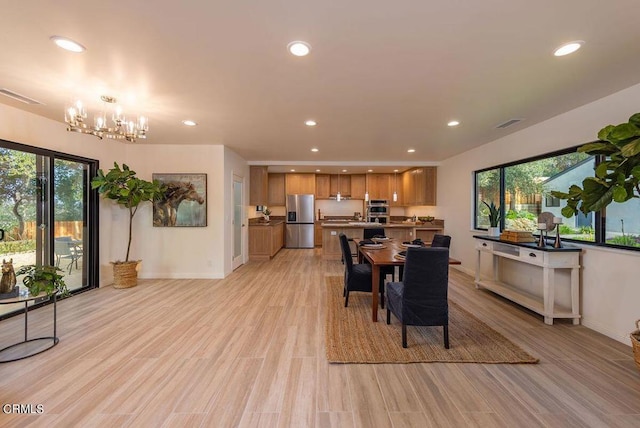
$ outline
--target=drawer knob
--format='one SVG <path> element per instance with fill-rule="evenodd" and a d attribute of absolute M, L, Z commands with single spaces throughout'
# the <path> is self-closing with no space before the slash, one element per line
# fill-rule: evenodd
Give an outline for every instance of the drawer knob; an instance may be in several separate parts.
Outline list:
<path fill-rule="evenodd" d="M 532 257 L 536 257 L 538 256 L 534 253 L 529 253 L 529 256 Z"/>

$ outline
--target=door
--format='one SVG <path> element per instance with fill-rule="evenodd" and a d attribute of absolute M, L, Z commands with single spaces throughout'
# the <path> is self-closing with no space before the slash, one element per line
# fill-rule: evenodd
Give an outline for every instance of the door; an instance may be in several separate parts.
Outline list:
<path fill-rule="evenodd" d="M 0 229 L 5 230 L 4 239 L 0 244 L 0 257 L 12 262 L 14 271 L 25 265 L 51 265 L 60 268 L 63 279 L 70 291 L 98 286 L 97 266 L 98 262 L 97 213 L 97 193 L 90 191 L 89 180 L 97 169 L 97 161 L 0 140 L 0 221 Z M 2 309 L 8 311 L 20 310 L 12 305 L 3 305 Z M 22 285 L 22 278 L 17 277 L 17 285 Z M 0 312 L 1 317 L 7 312 Z"/>
<path fill-rule="evenodd" d="M 233 205 L 234 209 L 233 218 L 233 242 L 232 269 L 236 269 L 243 264 L 244 259 L 243 256 L 244 252 L 243 247 L 243 232 L 245 228 L 244 217 L 243 190 L 243 178 L 236 175 L 233 175 Z"/>

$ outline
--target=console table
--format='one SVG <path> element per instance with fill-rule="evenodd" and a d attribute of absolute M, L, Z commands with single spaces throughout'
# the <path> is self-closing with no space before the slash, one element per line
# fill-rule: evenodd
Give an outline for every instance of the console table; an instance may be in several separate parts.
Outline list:
<path fill-rule="evenodd" d="M 569 246 L 557 249 L 551 246 L 540 247 L 533 243 L 516 243 L 482 235 L 477 235 L 475 247 L 477 251 L 477 257 L 475 281 L 476 288 L 483 287 L 539 314 L 543 315 L 545 324 L 552 325 L 555 318 L 571 318 L 574 325 L 579 324 L 580 315 L 579 306 L 580 281 L 579 276 L 579 258 L 581 249 Z M 519 289 L 515 285 L 501 281 L 499 265 L 501 259 L 508 259 L 516 262 L 540 267 L 542 272 L 542 298 Z M 555 301 L 555 272 L 559 269 L 570 269 L 570 285 L 571 307 L 567 308 L 557 305 Z M 489 280 L 480 278 L 482 252 L 492 254 L 493 278 Z"/>
<path fill-rule="evenodd" d="M 32 295 L 22 296 L 0 300 L 0 304 L 5 304 L 24 303 L 24 340 L 5 347 L 0 350 L 0 363 L 5 363 L 19 360 L 36 355 L 49 349 L 58 344 L 59 340 L 56 334 L 57 326 L 57 296 L 55 293 L 49 296 L 45 293 L 41 293 L 35 296 Z M 46 298 L 53 299 L 53 335 L 33 338 L 29 339 L 28 330 L 28 309 L 29 303 L 41 299 Z M 33 345 L 40 342 L 41 346 Z"/>

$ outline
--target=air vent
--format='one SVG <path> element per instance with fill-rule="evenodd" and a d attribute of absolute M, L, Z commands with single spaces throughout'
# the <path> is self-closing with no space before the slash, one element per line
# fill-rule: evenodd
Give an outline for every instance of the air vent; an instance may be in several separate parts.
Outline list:
<path fill-rule="evenodd" d="M 42 103 L 38 101 L 33 99 L 17 93 L 9 90 L 5 88 L 0 88 L 0 94 L 4 95 L 8 97 L 27 104 L 34 105 L 42 105 Z"/>
<path fill-rule="evenodd" d="M 497 129 L 503 129 L 513 125 L 522 121 L 524 119 L 511 119 L 509 120 L 496 126 Z"/>

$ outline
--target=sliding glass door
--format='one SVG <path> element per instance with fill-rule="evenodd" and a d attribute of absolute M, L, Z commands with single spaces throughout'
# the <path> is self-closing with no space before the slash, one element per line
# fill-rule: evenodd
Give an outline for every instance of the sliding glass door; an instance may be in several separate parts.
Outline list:
<path fill-rule="evenodd" d="M 90 189 L 89 180 L 97 168 L 97 161 L 0 140 L 0 227 L 4 232 L 4 237 L 0 244 L 0 256 L 4 262 L 12 262 L 15 271 L 26 265 L 55 265 L 63 271 L 66 284 L 72 292 L 97 286 L 97 196 Z M 2 305 L 0 309 L 15 311 L 12 305 Z M 22 285 L 21 277 L 17 277 L 18 286 Z"/>

